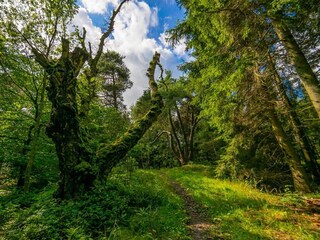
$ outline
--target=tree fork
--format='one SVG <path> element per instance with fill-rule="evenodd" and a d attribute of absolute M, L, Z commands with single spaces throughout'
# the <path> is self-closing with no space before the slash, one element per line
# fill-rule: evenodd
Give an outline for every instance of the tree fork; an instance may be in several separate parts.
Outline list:
<path fill-rule="evenodd" d="M 48 74 L 49 82 L 47 89 L 47 94 L 52 105 L 50 121 L 46 129 L 46 133 L 54 142 L 59 161 L 60 177 L 59 187 L 55 195 L 57 198 L 66 199 L 74 198 L 91 188 L 96 177 L 93 165 L 93 156 L 89 153 L 85 147 L 85 142 L 82 137 L 77 100 L 77 78 L 86 61 L 87 61 L 91 69 L 90 77 L 94 77 L 96 73 L 96 65 L 102 53 L 105 41 L 110 35 L 113 30 L 116 15 L 119 13 L 121 8 L 127 0 L 123 0 L 115 11 L 113 11 L 107 31 L 101 36 L 98 51 L 94 58 L 92 56 L 92 51 L 87 51 L 85 44 L 85 31 L 80 39 L 81 47 L 76 47 L 70 52 L 70 44 L 68 39 L 62 39 L 62 50 L 61 57 L 55 60 L 51 60 L 31 44 L 25 36 L 23 36 L 33 52 L 35 59 L 45 70 Z"/>

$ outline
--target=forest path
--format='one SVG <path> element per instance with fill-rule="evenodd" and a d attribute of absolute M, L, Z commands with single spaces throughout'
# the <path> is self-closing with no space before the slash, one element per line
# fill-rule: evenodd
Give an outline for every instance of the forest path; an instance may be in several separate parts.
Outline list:
<path fill-rule="evenodd" d="M 186 213 L 188 217 L 187 226 L 189 230 L 190 235 L 193 240 L 211 240 L 215 239 L 217 240 L 222 238 L 212 238 L 210 232 L 211 229 L 215 227 L 215 226 L 210 220 L 206 213 L 207 210 L 201 205 L 196 202 L 192 197 L 180 184 L 173 180 L 163 173 L 160 175 L 169 182 L 173 189 L 174 193 L 181 197 L 184 202 L 184 206 Z"/>

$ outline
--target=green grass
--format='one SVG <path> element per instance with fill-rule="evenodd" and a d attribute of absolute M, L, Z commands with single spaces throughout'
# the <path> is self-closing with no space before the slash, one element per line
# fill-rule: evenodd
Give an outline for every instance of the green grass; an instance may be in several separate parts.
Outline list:
<path fill-rule="evenodd" d="M 25 239 L 78 239 L 147 240 L 155 239 L 176 240 L 190 239 L 186 226 L 187 219 L 182 200 L 172 192 L 172 187 L 167 179 L 172 179 L 180 183 L 207 212 L 214 225 L 212 232 L 213 239 L 237 239 L 241 240 L 270 239 L 290 239 L 303 240 L 320 239 L 320 233 L 318 228 L 310 222 L 312 216 L 307 212 L 301 212 L 297 211 L 304 205 L 301 196 L 289 193 L 279 196 L 263 193 L 246 184 L 215 179 L 211 168 L 199 165 L 191 165 L 180 168 L 157 170 L 147 170 L 124 174 L 113 174 L 106 186 L 97 188 L 88 195 L 74 201 L 58 202 L 51 197 L 56 187 L 51 186 L 41 192 L 24 195 L 20 193 L 14 193 L 0 197 L 0 239 L 16 240 Z"/>
<path fill-rule="evenodd" d="M 0 239 L 12 240 L 17 239 L 84 239 L 115 239 L 120 240 L 137 239 L 189 239 L 185 225 L 186 218 L 180 198 L 172 193 L 168 184 L 165 180 L 153 171 L 137 171 L 132 174 L 117 174 L 111 177 L 106 186 L 98 188 L 89 195 L 75 201 L 59 203 L 51 197 L 56 187 L 54 185 L 39 193 L 31 193 L 27 195 L 23 195 L 16 193 L 0 199 Z"/>
<path fill-rule="evenodd" d="M 212 236 L 221 236 L 225 239 L 237 239 L 241 240 L 260 239 L 295 239 L 300 240 L 315 239 L 320 239 L 320 230 L 310 222 L 310 216 L 306 213 L 300 213 L 289 208 L 288 205 L 295 206 L 302 204 L 299 196 L 292 194 L 288 194 L 281 196 L 277 196 L 260 192 L 246 184 L 220 180 L 214 178 L 211 174 L 213 171 L 208 167 L 197 165 L 184 166 L 186 167 L 166 170 L 162 170 L 171 178 L 178 182 L 193 196 L 196 201 L 204 206 L 207 210 L 209 215 L 216 226 L 212 231 Z"/>

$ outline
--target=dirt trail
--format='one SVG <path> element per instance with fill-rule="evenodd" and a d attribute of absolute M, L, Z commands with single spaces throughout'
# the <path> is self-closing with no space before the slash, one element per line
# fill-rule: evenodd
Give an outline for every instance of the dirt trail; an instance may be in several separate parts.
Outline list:
<path fill-rule="evenodd" d="M 205 240 L 222 239 L 220 238 L 214 238 L 210 237 L 210 229 L 214 228 L 214 224 L 210 220 L 206 213 L 206 209 L 202 206 L 196 202 L 194 200 L 181 185 L 173 180 L 168 178 L 166 175 L 162 174 L 162 176 L 168 180 L 172 187 L 175 193 L 181 197 L 184 201 L 184 205 L 188 218 L 187 226 L 189 229 L 190 234 L 193 240 Z"/>

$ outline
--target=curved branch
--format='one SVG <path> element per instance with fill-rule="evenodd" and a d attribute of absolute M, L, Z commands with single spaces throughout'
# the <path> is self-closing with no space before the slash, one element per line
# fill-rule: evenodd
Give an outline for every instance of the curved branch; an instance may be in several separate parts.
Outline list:
<path fill-rule="evenodd" d="M 112 16 L 111 16 L 108 28 L 103 34 L 100 39 L 98 50 L 95 57 L 93 59 L 92 56 L 90 56 L 91 60 L 89 63 L 90 67 L 95 70 L 97 64 L 101 56 L 103 51 L 104 45 L 105 40 L 109 37 L 112 32 L 113 32 L 114 28 L 115 19 L 117 15 L 120 11 L 122 7 L 125 3 L 129 1 L 130 0 L 123 0 L 119 5 L 116 10 L 113 10 Z"/>
<path fill-rule="evenodd" d="M 155 121 L 160 114 L 162 110 L 163 106 L 162 98 L 158 91 L 157 83 L 155 81 L 154 76 L 156 67 L 159 63 L 160 57 L 159 53 L 155 52 L 153 59 L 150 63 L 147 73 L 149 80 L 149 84 L 151 95 L 151 102 L 152 104 L 148 113 L 134 124 L 126 133 L 117 140 L 111 144 L 102 146 L 97 152 L 98 161 L 99 169 L 99 177 L 101 178 L 108 175 L 112 169 L 116 165 L 123 160 L 129 150 L 133 148 Z"/>

